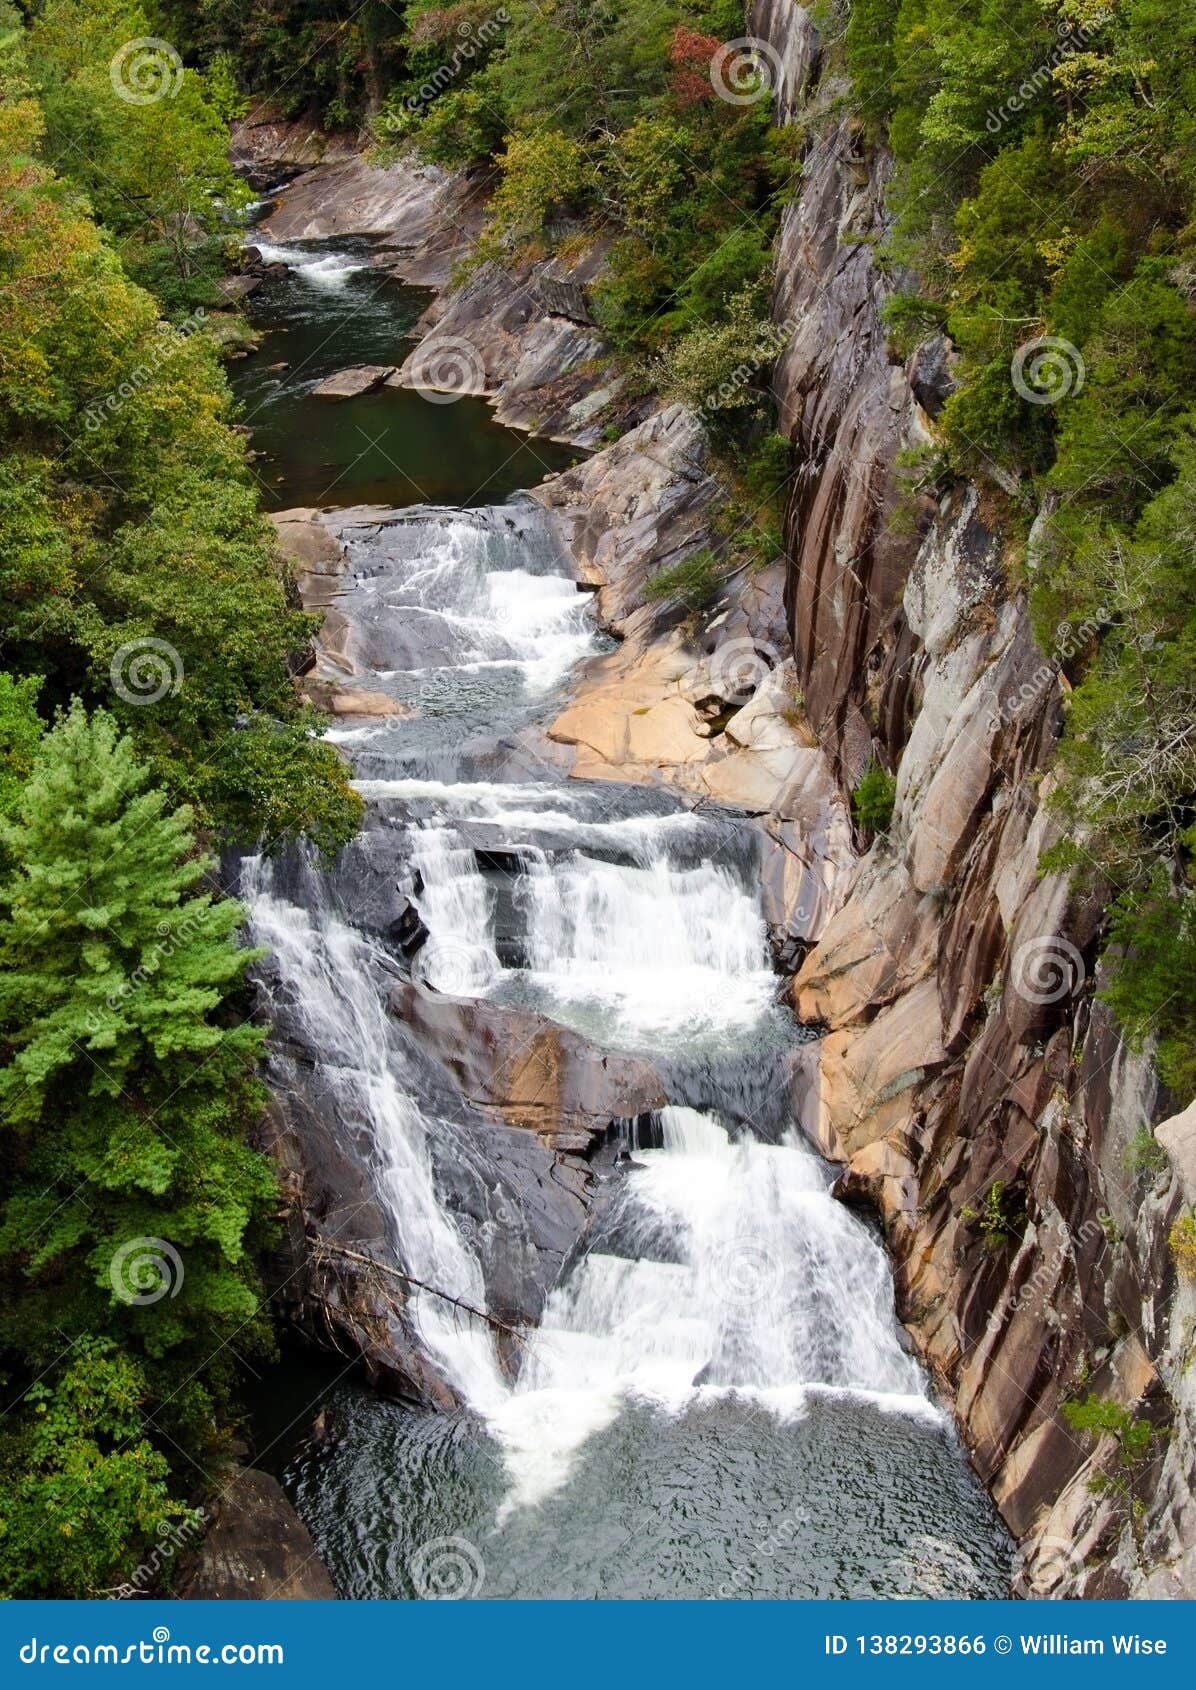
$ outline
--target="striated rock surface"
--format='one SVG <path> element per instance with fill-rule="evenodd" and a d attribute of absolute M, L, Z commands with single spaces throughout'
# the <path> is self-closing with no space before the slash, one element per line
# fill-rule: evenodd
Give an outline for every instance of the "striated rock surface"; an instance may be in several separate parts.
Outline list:
<path fill-rule="evenodd" d="M 357 154 L 356 137 L 347 132 L 329 134 L 314 121 L 288 119 L 268 102 L 258 102 L 230 128 L 230 159 L 234 168 L 246 175 L 254 185 L 263 188 L 274 186 L 280 179 L 322 164 L 350 162 Z"/>
<path fill-rule="evenodd" d="M 645 1059 L 605 1050 L 536 1012 L 497 1005 L 478 998 L 452 998 L 406 985 L 395 989 L 392 1009 L 419 1032 L 422 1042 L 434 1051 L 467 1100 L 497 1117 L 535 1132 L 554 1150 L 588 1153 L 606 1137 L 615 1121 L 633 1118 L 665 1104 L 664 1082 Z"/>
<path fill-rule="evenodd" d="M 880 311 L 887 287 L 871 253 L 884 228 L 888 159 L 829 106 L 842 87 L 811 88 L 800 118 L 811 132 L 801 186 L 782 227 L 775 309 L 790 333 L 774 381 L 798 469 L 787 519 L 789 616 L 798 678 L 818 737 L 845 791 L 876 752 L 898 775 L 892 828 L 838 884 L 835 910 L 792 982 L 797 1013 L 828 1028 L 808 1057 L 812 1068 L 807 1124 L 827 1154 L 847 1164 L 844 1189 L 876 1204 L 893 1255 L 902 1315 L 955 1412 L 975 1464 L 1020 1543 L 1019 1594 L 1094 1597 L 1196 1594 L 1191 1285 L 1179 1281 L 1166 1239 L 1176 1212 L 1193 1194 L 1192 1124 L 1182 1115 L 1158 1129 L 1158 1166 L 1128 1153 L 1161 1109 L 1149 1053 L 1129 1053 L 1097 998 L 1100 907 L 1042 868 L 1061 823 L 1047 803 L 1063 686 L 1058 665 L 1035 645 L 1023 597 L 1005 573 L 1001 529 L 975 488 L 962 487 L 897 523 L 897 452 L 927 441 L 952 379 L 950 348 L 937 336 L 901 365 L 887 349 Z M 1076 1432 L 1061 1411 L 1092 1391 L 1159 1429 L 1129 1485 L 1113 1439 Z M 806 62 L 809 23 L 801 8 L 760 5 L 755 16 L 784 63 Z"/>
<path fill-rule="evenodd" d="M 358 153 L 318 165 L 293 181 L 259 230 L 272 243 L 360 236 L 375 239 L 388 268 L 399 278 L 416 286 L 439 287 L 447 283 L 455 264 L 472 248 L 484 216 L 484 186 L 476 178 L 453 176 L 435 166 L 411 161 L 385 167 L 375 166 Z"/>
<path fill-rule="evenodd" d="M 419 341 L 395 378 L 400 384 L 453 392 L 465 390 L 483 395 L 493 403 L 497 420 L 505 425 L 588 447 L 596 444 L 622 387 L 622 378 L 610 363 L 603 340 L 589 317 L 585 291 L 603 262 L 604 250 L 599 244 L 572 266 L 555 259 L 512 271 L 487 262 L 460 284 L 441 293 L 416 326 Z"/>

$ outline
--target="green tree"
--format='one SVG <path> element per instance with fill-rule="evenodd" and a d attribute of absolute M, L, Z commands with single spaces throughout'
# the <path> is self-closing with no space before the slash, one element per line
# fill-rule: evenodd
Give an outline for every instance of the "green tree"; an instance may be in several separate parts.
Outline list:
<path fill-rule="evenodd" d="M 223 268 L 224 245 L 234 229 L 229 217 L 249 201 L 249 192 L 233 173 L 228 156 L 228 77 L 217 70 L 214 89 L 203 72 L 184 65 L 173 43 L 138 47 L 130 44 L 160 39 L 160 30 L 140 7 L 125 0 L 48 0 L 37 12 L 27 42 L 29 75 L 38 93 L 46 124 L 46 153 L 52 166 L 85 190 L 97 218 L 112 234 L 128 275 L 153 291 L 169 310 L 218 299 L 214 283 Z"/>
<path fill-rule="evenodd" d="M 170 330 L 151 295 L 133 285 L 76 197 L 39 162 L 42 124 L 13 50 L 0 63 L 0 227 L 5 283 L 0 295 L 0 596 L 10 671 L 44 675 L 49 706 L 80 692 L 112 705 L 176 795 L 197 803 L 201 820 L 246 838 L 308 832 L 330 850 L 352 835 L 361 811 L 334 751 L 319 742 L 316 720 L 299 709 L 291 678 L 316 624 L 298 610 L 246 464 L 244 442 L 231 426 L 232 400 L 209 335 Z M 168 683 L 152 704 L 124 685 L 130 662 L 151 641 L 169 666 Z"/>
<path fill-rule="evenodd" d="M 174 1404 L 171 1427 L 178 1442 L 202 1443 L 210 1433 L 211 1408 L 229 1371 L 220 1345 L 236 1331 L 241 1345 L 259 1340 L 258 1293 L 249 1257 L 275 1194 L 271 1167 L 244 1139 L 266 1095 L 254 1075 L 262 1037 L 233 1007 L 253 953 L 237 946 L 240 907 L 201 887 L 213 865 L 196 852 L 189 811 L 172 809 L 110 717 L 75 704 L 42 742 L 21 799 L 0 833 L 11 867 L 0 885 L 0 1038 L 5 1060 L 0 1076 L 7 1195 L 0 1213 L 0 1261 L 27 1281 L 26 1294 L 0 1318 L 3 1344 L 37 1374 L 61 1352 L 61 1332 L 109 1335 L 144 1356 L 153 1389 L 164 1394 L 203 1368 Z"/>
<path fill-rule="evenodd" d="M 42 680 L 35 676 L 19 680 L 0 672 L 0 817 L 7 815 L 13 807 L 32 769 L 34 756 L 43 732 L 43 726 L 35 707 Z"/>
<path fill-rule="evenodd" d="M 86 1339 L 75 1345 L 70 1361 L 51 1386 L 38 1382 L 29 1388 L 17 1413 L 10 1412 L 0 1436 L 0 1590 L 8 1597 L 89 1597 L 127 1581 L 137 1564 L 140 1547 L 192 1512 L 169 1495 L 167 1460 L 151 1441 L 140 1410 L 148 1394 L 144 1371 L 107 1340 Z"/>

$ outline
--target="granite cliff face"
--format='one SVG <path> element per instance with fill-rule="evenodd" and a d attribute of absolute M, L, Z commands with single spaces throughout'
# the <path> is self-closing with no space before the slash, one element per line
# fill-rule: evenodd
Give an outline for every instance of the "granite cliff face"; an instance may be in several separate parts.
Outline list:
<path fill-rule="evenodd" d="M 792 984 L 797 1013 L 828 1028 L 818 1047 L 809 1122 L 826 1153 L 846 1164 L 845 1188 L 874 1201 L 886 1226 L 906 1322 L 954 1408 L 975 1463 L 1023 1548 L 1021 1592 L 1055 1596 L 1176 1595 L 1196 1593 L 1193 1388 L 1186 1371 L 1193 1290 L 1179 1281 L 1165 1240 L 1193 1182 L 1191 1112 L 1158 1129 L 1158 1168 L 1126 1156 L 1130 1141 L 1164 1112 L 1148 1057 L 1130 1054 L 1096 1000 L 1100 911 L 1039 865 L 1062 825 L 1048 804 L 1063 685 L 1058 661 L 1035 645 L 1023 596 L 1004 574 L 1001 532 L 979 487 L 958 486 L 911 525 L 897 521 L 896 453 L 933 436 L 932 416 L 950 382 L 950 348 L 930 340 L 903 366 L 887 349 L 879 313 L 886 288 L 871 251 L 884 226 L 885 154 L 866 150 L 850 119 L 820 114 L 840 88 L 815 82 L 809 18 L 800 6 L 758 5 L 754 22 L 786 65 L 808 67 L 801 116 L 812 137 L 780 240 L 775 314 L 789 333 L 776 373 L 776 395 L 797 471 L 787 518 L 787 601 L 796 665 L 812 725 L 844 790 L 875 752 L 898 774 L 893 826 L 858 862 L 835 914 Z M 1074 1433 L 1060 1408 L 1092 1391 L 1158 1426 L 1153 1457 L 1128 1476 L 1113 1438 Z"/>

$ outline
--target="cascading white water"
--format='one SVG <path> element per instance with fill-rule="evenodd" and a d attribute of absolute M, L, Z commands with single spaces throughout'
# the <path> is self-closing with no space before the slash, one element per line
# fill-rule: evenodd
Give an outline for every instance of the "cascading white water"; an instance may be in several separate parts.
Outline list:
<path fill-rule="evenodd" d="M 669 862 L 665 843 L 648 833 L 641 841 L 642 867 L 611 863 L 576 852 L 553 864 L 532 860 L 518 893 L 527 911 L 530 978 L 538 996 L 554 1004 L 568 1018 L 570 1006 L 597 1005 L 612 1017 L 611 1036 L 640 1043 L 704 1029 L 714 1032 L 750 1028 L 775 996 L 776 982 L 767 960 L 765 929 L 757 901 L 729 870 L 710 863 L 680 869 Z"/>
<path fill-rule="evenodd" d="M 850 1393 L 905 1413 L 935 1417 L 920 1371 L 898 1342 L 891 1281 L 882 1248 L 862 1222 L 830 1196 L 828 1171 L 794 1133 L 770 1144 L 709 1114 L 672 1106 L 659 1114 L 660 1147 L 636 1151 L 604 1238 L 553 1292 L 516 1385 L 503 1379 L 486 1332 L 425 1295 L 414 1304 L 418 1331 L 430 1352 L 492 1430 L 511 1476 L 505 1512 L 543 1500 L 567 1481 L 585 1444 L 632 1402 L 651 1401 L 667 1414 L 699 1398 L 736 1395 L 773 1414 L 799 1414 L 812 1393 Z M 513 994 L 608 1044 L 670 1055 L 695 1040 L 707 1051 L 726 1038 L 732 1052 L 772 1014 L 776 991 L 758 895 L 746 872 L 694 855 L 694 816 L 580 814 L 575 793 L 555 786 L 404 778 L 360 780 L 367 798 L 435 806 L 435 821 L 400 821 L 419 880 L 413 900 L 429 935 L 415 969 L 423 988 L 464 996 Z M 409 1273 L 470 1304 L 485 1304 L 481 1267 L 437 1194 L 428 1139 L 437 1129 L 415 1103 L 386 1009 L 387 952 L 339 919 L 313 892 L 305 910 L 280 898 L 260 861 L 246 875 L 254 938 L 270 946 L 283 991 L 344 1117 L 360 1121 L 376 1147 L 379 1190 L 393 1213 L 396 1242 Z M 571 583 L 511 567 L 511 542 L 474 522 L 439 521 L 420 542 L 358 581 L 373 639 L 401 617 L 406 638 L 423 615 L 438 667 L 517 662 L 541 680 L 589 647 L 593 629 Z M 525 967 L 502 968 L 495 933 L 495 894 L 477 865 L 473 828 L 496 830 L 505 853 L 523 865 L 513 894 Z"/>
<path fill-rule="evenodd" d="M 405 1268 L 417 1280 L 477 1308 L 485 1305 L 485 1292 L 478 1260 L 441 1204 L 433 1180 L 427 1133 L 436 1125 L 425 1120 L 413 1099 L 387 1012 L 384 989 L 393 967 L 383 951 L 328 908 L 315 877 L 308 877 L 303 908 L 278 893 L 273 865 L 261 856 L 243 862 L 242 883 L 252 942 L 268 947 L 295 1029 L 318 1056 L 320 1082 L 334 1094 L 340 1117 L 364 1131 L 372 1148 L 378 1193 L 390 1211 Z M 467 1397 L 482 1407 L 496 1407 L 504 1394 L 489 1337 L 483 1326 L 461 1320 L 453 1304 L 415 1289 L 411 1302 L 414 1324 L 428 1350 Z"/>
<path fill-rule="evenodd" d="M 263 239 L 254 239 L 252 243 L 258 250 L 264 262 L 284 264 L 306 282 L 324 290 L 338 290 L 344 286 L 349 277 L 368 267 L 364 261 L 339 252 L 321 252 L 275 244 Z"/>
<path fill-rule="evenodd" d="M 557 682 L 595 643 L 590 600 L 570 578 L 542 567 L 536 571 L 525 567 L 535 531 L 526 527 L 512 531 L 460 516 L 426 527 L 426 542 L 411 552 L 392 557 L 386 573 L 367 575 L 356 585 L 362 612 L 381 647 L 389 627 L 403 632 L 403 672 L 416 676 L 445 671 L 458 687 L 461 676 L 489 670 L 516 669 L 528 691 L 539 694 Z M 425 661 L 411 661 L 411 653 L 423 650 Z M 409 544 L 409 529 L 395 539 Z M 350 557 L 357 543 L 349 539 Z"/>
<path fill-rule="evenodd" d="M 501 970 L 493 939 L 493 894 L 477 870 L 474 851 L 463 845 L 449 829 L 426 826 L 412 830 L 412 859 L 424 886 L 415 903 L 430 935 L 419 956 L 418 973 L 424 984 L 437 991 L 459 996 L 480 995 L 493 985 Z"/>
<path fill-rule="evenodd" d="M 826 1169 L 792 1134 L 775 1147 L 746 1137 L 735 1142 L 713 1116 L 674 1106 L 660 1112 L 663 1148 L 641 1151 L 622 1195 L 620 1241 L 626 1255 L 590 1252 L 570 1281 L 553 1293 L 517 1391 L 493 1420 L 515 1479 L 510 1505 L 535 1504 L 567 1479 L 573 1459 L 586 1440 L 610 1422 L 628 1397 L 648 1398 L 675 1412 L 698 1391 L 735 1391 L 778 1413 L 799 1413 L 810 1390 L 853 1393 L 895 1410 L 933 1415 L 918 1367 L 897 1343 L 890 1274 L 880 1245 L 830 1194 Z"/>

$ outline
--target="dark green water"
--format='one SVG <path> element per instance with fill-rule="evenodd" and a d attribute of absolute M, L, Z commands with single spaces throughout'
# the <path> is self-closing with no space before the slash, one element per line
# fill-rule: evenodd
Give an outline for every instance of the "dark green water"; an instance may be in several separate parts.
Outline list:
<path fill-rule="evenodd" d="M 555 442 L 531 438 L 498 425 L 484 400 L 467 396 L 442 404 L 405 389 L 385 388 L 344 402 L 312 399 L 310 390 L 328 375 L 357 364 L 401 364 L 413 346 L 408 333 L 429 301 L 427 293 L 400 285 L 374 267 L 370 242 L 342 240 L 261 247 L 267 259 L 284 253 L 288 271 L 270 275 L 246 303 L 246 316 L 264 336 L 259 352 L 231 366 L 231 380 L 260 456 L 255 465 L 268 507 L 439 504 L 466 507 L 497 503 L 575 462 L 580 454 Z"/>
<path fill-rule="evenodd" d="M 335 1383 L 302 1366 L 285 1384 L 324 1404 L 335 1442 L 320 1452 L 282 1435 L 270 1453 L 344 1599 L 414 1598 L 422 1547 L 447 1541 L 448 1574 L 476 1599 L 650 1599 L 981 1598 L 1006 1594 L 1009 1542 L 978 1490 L 946 1425 L 886 1412 L 868 1402 L 811 1398 L 801 1415 L 779 1417 L 735 1396 L 698 1398 L 676 1416 L 631 1401 L 613 1424 L 591 1441 L 567 1485 L 535 1508 L 502 1513 L 508 1483 L 500 1453 L 476 1416 L 428 1414 L 383 1401 L 348 1378 Z M 278 1390 L 266 1390 L 259 1427 L 264 1446 L 282 1431 Z"/>

